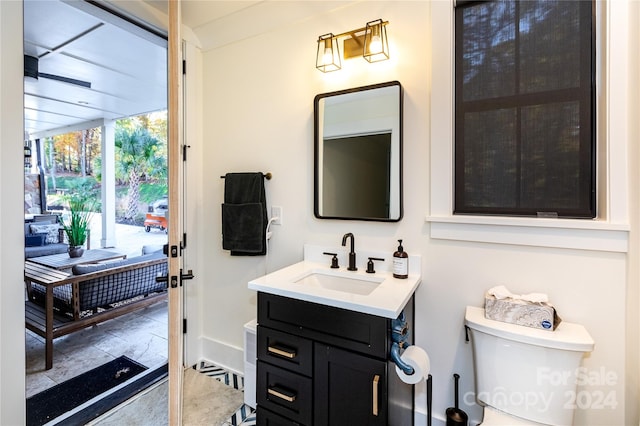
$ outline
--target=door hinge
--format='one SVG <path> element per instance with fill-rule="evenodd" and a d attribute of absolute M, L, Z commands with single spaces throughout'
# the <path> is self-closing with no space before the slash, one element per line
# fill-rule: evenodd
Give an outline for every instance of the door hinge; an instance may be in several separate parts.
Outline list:
<path fill-rule="evenodd" d="M 190 145 L 185 145 L 187 144 L 183 145 L 182 146 L 183 163 L 187 161 L 187 149 L 190 148 Z"/>
<path fill-rule="evenodd" d="M 186 74 L 186 60 L 183 60 L 182 62 L 183 74 L 187 75 Z"/>
<path fill-rule="evenodd" d="M 183 318 L 183 334 L 186 334 L 187 332 L 187 319 L 185 318 Z"/>

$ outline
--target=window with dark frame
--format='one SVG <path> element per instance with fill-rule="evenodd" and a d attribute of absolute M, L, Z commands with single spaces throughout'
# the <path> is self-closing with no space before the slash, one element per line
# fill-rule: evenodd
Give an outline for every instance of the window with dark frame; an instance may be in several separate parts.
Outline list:
<path fill-rule="evenodd" d="M 596 214 L 595 179 L 596 150 L 595 141 L 595 45 L 593 6 L 591 1 L 536 0 L 514 1 L 457 1 L 455 17 L 455 214 L 481 214 L 494 215 L 593 218 Z"/>

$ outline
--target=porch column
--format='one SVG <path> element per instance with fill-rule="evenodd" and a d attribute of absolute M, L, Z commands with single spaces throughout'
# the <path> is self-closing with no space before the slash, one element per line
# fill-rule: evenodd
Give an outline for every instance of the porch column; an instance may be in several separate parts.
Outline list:
<path fill-rule="evenodd" d="M 100 244 L 101 248 L 115 247 L 116 243 L 115 222 L 115 205 L 116 201 L 115 192 L 115 122 L 106 120 L 101 127 L 101 133 L 102 137 L 101 141 L 102 163 L 101 170 L 102 178 L 101 182 L 102 222 L 102 234 Z"/>

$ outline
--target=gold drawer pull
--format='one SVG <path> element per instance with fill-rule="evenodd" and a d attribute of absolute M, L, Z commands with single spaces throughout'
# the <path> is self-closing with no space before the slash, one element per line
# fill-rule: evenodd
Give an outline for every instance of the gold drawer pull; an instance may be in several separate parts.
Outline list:
<path fill-rule="evenodd" d="M 283 393 L 284 391 L 273 389 L 275 388 L 268 388 L 268 394 L 269 394 L 284 400 L 288 402 L 294 402 L 296 398 L 295 394 L 289 395 Z"/>
<path fill-rule="evenodd" d="M 287 358 L 292 359 L 296 357 L 296 352 L 293 350 L 288 350 L 282 347 L 278 347 L 274 345 L 270 346 L 268 346 L 268 352 Z"/>
<path fill-rule="evenodd" d="M 374 416 L 378 416 L 378 391 L 379 375 L 375 375 L 373 379 L 373 405 L 372 409 L 373 413 Z"/>

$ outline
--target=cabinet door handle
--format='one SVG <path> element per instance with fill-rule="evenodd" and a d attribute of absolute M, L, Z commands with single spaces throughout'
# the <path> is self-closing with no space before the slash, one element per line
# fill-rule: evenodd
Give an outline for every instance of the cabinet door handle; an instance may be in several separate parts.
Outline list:
<path fill-rule="evenodd" d="M 379 379 L 379 375 L 374 375 L 373 381 L 372 386 L 373 384 L 373 390 L 372 388 L 373 394 L 372 413 L 374 416 L 378 416 L 378 397 Z"/>
<path fill-rule="evenodd" d="M 296 357 L 296 351 L 282 346 L 271 345 L 269 346 L 268 347 L 268 352 L 287 358 L 292 359 Z"/>
<path fill-rule="evenodd" d="M 273 387 L 275 388 L 268 388 L 268 394 L 272 395 L 279 398 L 291 403 L 295 401 L 296 397 L 296 395 L 292 393 L 289 393 L 282 389 L 277 388 Z"/>

